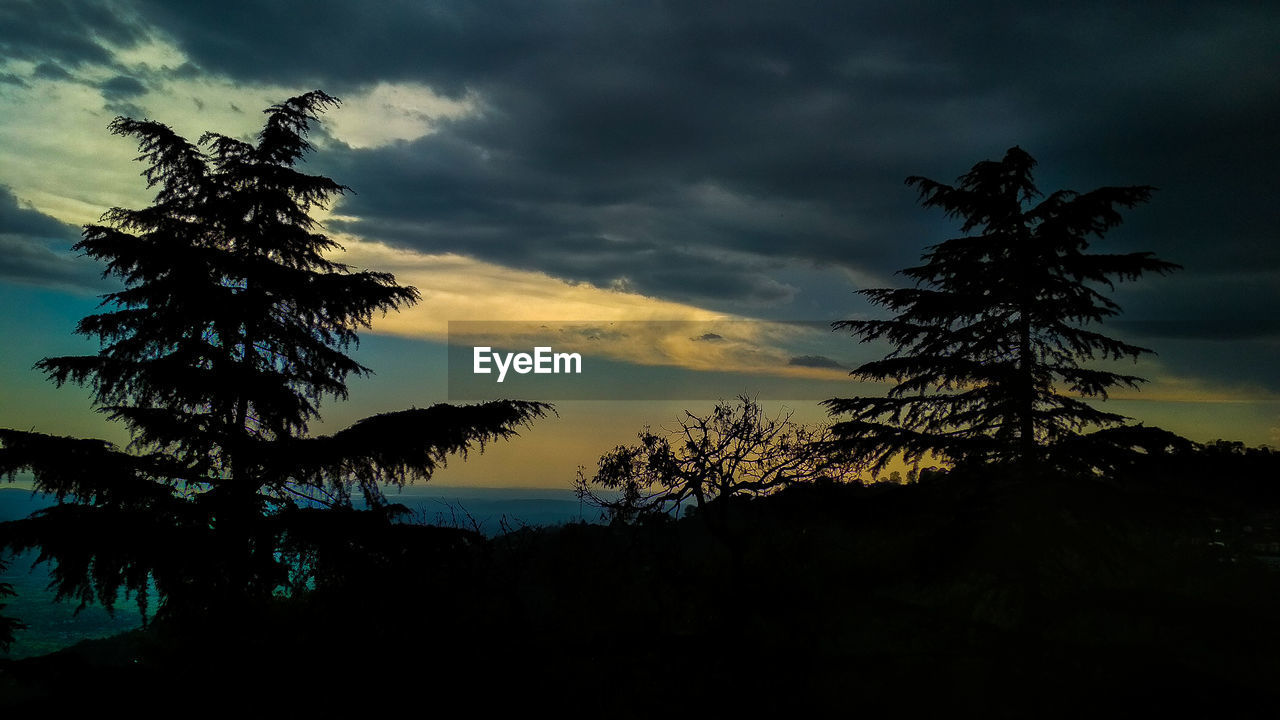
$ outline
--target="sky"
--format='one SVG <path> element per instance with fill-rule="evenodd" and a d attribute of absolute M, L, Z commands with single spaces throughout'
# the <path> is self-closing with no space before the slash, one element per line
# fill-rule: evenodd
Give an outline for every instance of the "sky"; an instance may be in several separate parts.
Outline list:
<path fill-rule="evenodd" d="M 150 200 L 134 145 L 106 129 L 116 115 L 160 120 L 194 141 L 206 130 L 248 138 L 262 126 L 262 108 L 316 88 L 342 99 L 313 130 L 314 152 L 304 167 L 353 189 L 321 217 L 350 265 L 388 272 L 423 292 L 419 305 L 374 322 L 357 355 L 377 376 L 352 382 L 349 402 L 323 406 L 325 432 L 369 414 L 451 400 L 445 348 L 450 321 L 568 323 L 579 329 L 644 328 L 601 343 L 591 398 L 557 401 L 559 415 L 436 476 L 441 483 L 559 487 L 645 426 L 671 426 L 683 410 L 707 411 L 717 398 L 752 393 L 805 422 L 823 422 L 823 397 L 881 393 L 885 388 L 851 381 L 846 372 L 889 349 L 826 331 L 831 321 L 882 316 L 856 289 L 902 286 L 895 271 L 916 264 L 926 247 L 958 234 L 956 222 L 922 207 L 903 179 L 916 174 L 946 182 L 1017 145 L 1035 157 L 1041 191 L 1149 184 L 1159 189 L 1093 248 L 1110 252 L 1151 251 L 1184 269 L 1119 286 L 1111 296 L 1125 309 L 1104 330 L 1157 352 L 1119 370 L 1150 379 L 1139 392 L 1116 393 L 1106 408 L 1193 438 L 1280 444 L 1280 256 L 1276 169 L 1280 161 L 1280 7 L 1259 3 L 870 3 L 458 2 L 216 2 L 5 0 L 0 12 L 0 426 L 128 441 L 93 411 L 84 389 L 55 388 L 30 366 L 42 357 L 97 350 L 70 330 L 114 285 L 93 262 L 68 251 L 82 228 L 111 207 L 144 207 Z"/>

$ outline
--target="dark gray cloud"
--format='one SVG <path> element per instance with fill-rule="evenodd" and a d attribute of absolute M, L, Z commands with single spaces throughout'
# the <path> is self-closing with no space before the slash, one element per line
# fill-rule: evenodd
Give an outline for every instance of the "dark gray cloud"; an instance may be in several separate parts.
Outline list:
<path fill-rule="evenodd" d="M 68 249 L 79 238 L 76 229 L 31 208 L 23 206 L 7 187 L 0 186 L 0 279 L 17 282 L 63 288 L 79 292 L 90 291 L 101 287 L 100 268 L 96 264 L 74 255 Z"/>
<path fill-rule="evenodd" d="M 1194 273 L 1181 277 L 1177 274 L 1148 283 L 1146 288 L 1137 283 L 1130 287 L 1122 287 L 1116 297 L 1122 304 L 1123 312 L 1107 323 L 1140 343 L 1157 344 L 1164 338 L 1220 341 L 1227 342 L 1270 339 L 1280 342 L 1280 314 L 1274 310 L 1280 307 L 1280 271 L 1267 269 L 1251 270 L 1243 264 L 1237 271 L 1226 273 Z M 1198 322 L 1186 322 L 1187 318 L 1202 319 Z"/>
<path fill-rule="evenodd" d="M 1099 250 L 1150 250 L 1187 268 L 1144 292 L 1121 292 L 1133 332 L 1153 338 L 1229 336 L 1243 342 L 1275 337 L 1274 322 L 1258 317 L 1257 308 L 1278 306 L 1280 209 L 1273 169 L 1280 163 L 1280 74 L 1280 7 L 1245 2 L 1195 3 L 1080 2 L 1049 7 L 987 1 L 944 10 L 931 3 L 610 3 L 496 1 L 437 5 L 401 0 L 365 10 L 331 0 L 263 4 L 246 0 L 177 4 L 139 0 L 102 19 L 103 3 L 15 3 L 5 7 L 0 44 L 10 55 L 66 67 L 113 62 L 100 39 L 126 46 L 151 33 L 177 43 L 192 61 L 171 75 L 215 75 L 349 94 L 380 81 L 418 81 L 454 98 L 477 93 L 484 113 L 443 123 L 429 136 L 376 149 L 326 148 L 309 166 L 357 189 L 340 210 L 358 220 L 334 226 L 422 251 L 456 252 L 570 279 L 779 318 L 872 311 L 826 280 L 805 279 L 806 269 L 835 268 L 857 278 L 886 278 L 957 229 L 939 213 L 920 209 L 902 179 L 915 173 L 946 181 L 1017 143 L 1038 157 L 1043 190 L 1149 183 L 1161 188 L 1149 205 L 1132 210 Z M 142 88 L 121 81 L 122 103 Z M 1236 283 L 1244 268 L 1265 280 Z"/>
<path fill-rule="evenodd" d="M 75 242 L 79 234 L 74 228 L 21 203 L 7 186 L 0 185 L 0 233 L 37 237 L 46 239 Z"/>
<path fill-rule="evenodd" d="M 806 289 L 770 284 L 779 263 L 824 263 L 883 275 L 914 262 L 925 245 L 948 237 L 955 225 L 919 207 L 901 179 L 912 173 L 947 180 L 1019 143 L 1040 158 L 1042 187 L 1088 189 L 1104 184 L 1156 184 L 1162 190 L 1112 235 L 1117 248 L 1152 249 L 1187 266 L 1190 277 L 1247 264 L 1280 268 L 1271 172 L 1280 154 L 1271 121 L 1280 114 L 1280 83 L 1266 69 L 1280 60 L 1280 15 L 1257 7 L 1169 5 L 1155 14 L 1137 5 L 1085 4 L 1070 12 L 997 4 L 948 16 L 909 5 L 877 10 L 764 4 L 732 12 L 654 5 L 615 8 L 517 4 L 488 12 L 472 9 L 436 14 L 418 10 L 350 18 L 343 31 L 352 37 L 383 37 L 385 49 L 374 56 L 339 44 L 309 69 L 301 46 L 251 42 L 230 32 L 207 32 L 199 15 L 166 22 L 203 64 L 243 78 L 299 82 L 310 77 L 348 86 L 378 78 L 424 80 L 443 92 L 479 91 L 488 113 L 445 125 L 441 132 L 414 142 L 320 159 L 317 164 L 360 191 L 343 208 L 361 219 L 345 228 L 425 250 L 461 252 L 606 286 L 623 277 L 636 290 L 729 308 L 742 299 L 783 306 Z M 256 57 L 226 51 L 238 41 L 253 45 Z M 305 22 L 333 28 L 323 8 Z M 324 32 L 299 32 L 309 42 L 323 42 Z"/>
<path fill-rule="evenodd" d="M 115 61 L 111 46 L 127 48 L 135 46 L 147 37 L 146 29 L 134 19 L 127 3 L 96 0 L 8 0 L 0 5 L 0 56 L 66 67 L 79 67 L 83 65 L 110 65 Z"/>
<path fill-rule="evenodd" d="M 789 358 L 788 365 L 792 366 L 816 368 L 849 369 L 848 367 L 828 357 L 817 355 L 806 355 Z"/>
<path fill-rule="evenodd" d="M 35 66 L 32 72 L 32 77 L 39 79 L 70 80 L 73 76 L 62 67 L 55 62 L 49 61 L 44 61 Z"/>
<path fill-rule="evenodd" d="M 145 109 L 130 100 L 147 93 L 147 86 L 135 77 L 119 75 L 97 84 L 105 101 L 104 108 L 109 111 L 118 115 L 128 117 L 141 118 L 147 115 Z"/>
<path fill-rule="evenodd" d="M 134 98 L 146 93 L 147 89 L 143 83 L 136 78 L 124 75 L 119 75 L 97 84 L 105 99 L 112 102 Z"/>

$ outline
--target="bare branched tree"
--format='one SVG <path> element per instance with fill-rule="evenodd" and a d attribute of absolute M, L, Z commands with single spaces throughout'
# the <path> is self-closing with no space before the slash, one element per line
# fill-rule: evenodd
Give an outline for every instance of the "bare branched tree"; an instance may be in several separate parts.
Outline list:
<path fill-rule="evenodd" d="M 580 499 L 603 509 L 614 521 L 631 522 L 647 517 L 670 516 L 691 501 L 714 533 L 724 533 L 731 498 L 767 495 L 793 483 L 812 481 L 822 477 L 843 478 L 851 472 L 854 465 L 824 451 L 831 436 L 827 427 L 796 424 L 788 410 L 770 418 L 755 400 L 740 395 L 737 405 L 720 402 L 709 415 L 699 416 L 686 411 L 677 429 L 659 435 L 647 428 L 639 433 L 637 444 L 619 446 L 601 457 L 595 473 L 589 477 L 581 467 L 574 485 Z"/>

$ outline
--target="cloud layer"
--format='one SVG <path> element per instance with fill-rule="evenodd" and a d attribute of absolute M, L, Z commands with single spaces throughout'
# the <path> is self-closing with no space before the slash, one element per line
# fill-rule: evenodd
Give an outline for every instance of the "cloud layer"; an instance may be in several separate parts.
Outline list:
<path fill-rule="evenodd" d="M 70 253 L 69 248 L 78 240 L 78 234 L 74 228 L 21 203 L 8 187 L 0 186 L 0 280 L 61 288 L 79 292 L 101 287 L 100 270 L 91 263 Z"/>
<path fill-rule="evenodd" d="M 678 306 L 764 318 L 834 320 L 874 311 L 848 291 L 895 282 L 893 271 L 914 263 L 925 246 L 956 233 L 956 223 L 920 207 L 902 179 L 915 173 L 948 182 L 978 162 L 1019 144 L 1039 159 L 1042 190 L 1148 183 L 1161 188 L 1149 205 L 1134 209 L 1098 250 L 1151 250 L 1186 267 L 1179 275 L 1120 288 L 1125 332 L 1165 352 L 1161 366 L 1179 374 L 1229 382 L 1239 373 L 1218 363 L 1225 342 L 1257 386 L 1280 391 L 1280 379 L 1267 363 L 1280 342 L 1280 327 L 1267 309 L 1280 306 L 1280 204 L 1275 203 L 1280 94 L 1280 8 L 1255 3 L 1089 2 L 1043 8 L 1008 2 L 973 2 L 952 10 L 925 3 L 583 3 L 579 2 L 379 3 L 376 10 L 330 0 L 279 3 L 88 1 L 10 2 L 0 9 L 0 102 L 9 102 L 0 125 L 0 179 L 58 219 L 84 222 L 110 204 L 145 201 L 137 188 L 127 148 L 101 131 L 115 112 L 170 118 L 193 138 L 206 129 L 249 134 L 267 103 L 317 86 L 345 98 L 346 107 L 331 114 L 310 167 L 354 188 L 329 223 L 331 229 L 432 258 L 453 257 L 605 292 L 618 290 Z M 52 278 L 39 247 L 6 234 L 14 264 Z M 798 367 L 821 362 L 818 354 L 793 356 Z M 100 190 L 71 190 L 84 177 Z"/>

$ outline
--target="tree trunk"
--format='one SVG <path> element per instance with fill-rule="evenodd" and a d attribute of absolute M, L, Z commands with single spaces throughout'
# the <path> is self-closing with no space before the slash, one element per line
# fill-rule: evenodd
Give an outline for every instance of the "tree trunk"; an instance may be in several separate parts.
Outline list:
<path fill-rule="evenodd" d="M 1019 324 L 1019 362 L 1017 400 L 1017 406 L 1019 435 L 1017 452 L 1018 460 L 1024 471 L 1032 470 L 1036 448 L 1034 413 L 1034 403 L 1035 395 L 1031 338 L 1031 321 L 1025 310 Z"/>

